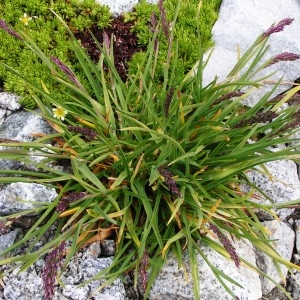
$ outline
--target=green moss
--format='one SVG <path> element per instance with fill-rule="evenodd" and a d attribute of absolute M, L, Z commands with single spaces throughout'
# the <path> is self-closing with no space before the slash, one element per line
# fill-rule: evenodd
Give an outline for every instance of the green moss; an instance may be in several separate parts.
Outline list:
<path fill-rule="evenodd" d="M 198 59 L 198 36 L 197 27 L 199 26 L 200 30 L 201 46 L 205 51 L 214 44 L 211 39 L 211 30 L 213 25 L 217 19 L 219 7 L 220 7 L 222 0 L 207 0 L 202 2 L 202 4 L 199 18 L 197 18 L 197 13 L 199 2 L 198 0 L 188 0 L 186 1 L 182 1 L 178 14 L 174 34 L 178 43 L 178 56 L 180 68 L 176 72 L 179 78 L 181 77 L 182 73 L 187 72 L 195 63 Z M 154 12 L 159 16 L 159 11 L 157 5 L 149 4 L 144 0 L 136 6 L 135 10 L 136 11 L 126 17 L 130 20 L 135 19 L 135 25 L 133 26 L 133 30 L 137 35 L 141 46 L 146 46 L 151 38 L 152 34 L 149 28 L 151 14 Z M 164 0 L 164 5 L 167 15 L 168 22 L 172 22 L 176 10 L 177 0 Z M 135 74 L 137 69 L 137 65 L 141 63 L 143 56 L 141 53 L 136 53 L 129 65 L 130 66 L 129 71 L 130 74 Z M 167 41 L 161 33 L 160 40 L 160 51 L 159 56 L 161 60 L 166 58 Z M 172 51 L 174 55 L 176 45 L 173 45 Z M 157 75 L 158 79 L 163 75 Z"/>
<path fill-rule="evenodd" d="M 62 0 L 55 1 L 47 0 L 16 0 L 12 2 L 4 0 L 0 0 L 0 19 L 4 20 L 8 23 L 17 31 L 22 30 L 30 36 L 47 55 L 52 55 L 57 57 L 70 66 L 76 66 L 77 62 L 73 54 L 71 44 L 65 29 L 52 13 L 50 9 L 58 13 L 67 23 L 74 32 L 83 30 L 94 24 L 101 29 L 109 25 L 112 19 L 110 12 L 108 7 L 99 5 L 93 0 L 82 0 L 84 1 L 72 0 L 68 1 Z M 10 36 L 4 31 L 0 29 L 0 61 L 14 67 L 14 68 L 32 81 L 38 83 L 42 80 L 49 90 L 56 90 L 58 96 L 63 97 L 62 91 L 56 86 L 56 82 L 52 79 L 48 68 L 39 61 L 37 57 L 18 40 Z M 35 102 L 30 95 L 27 85 L 19 78 L 8 72 L 5 67 L 0 66 L 0 80 L 4 82 L 4 86 L 6 91 L 15 93 L 22 96 L 20 103 L 28 108 L 33 108 Z M 38 17 L 29 21 L 27 26 L 20 21 L 25 12 L 30 17 L 34 16 Z"/>
<path fill-rule="evenodd" d="M 50 8 L 60 15 L 74 32 L 81 31 L 95 24 L 101 30 L 110 24 L 112 17 L 107 6 L 101 6 L 93 0 L 40 0 L 16 0 L 12 2 L 4 0 L 0 0 L 0 17 L 12 26 L 17 31 L 22 30 L 28 34 L 47 55 L 52 55 L 57 57 L 77 71 L 79 78 L 83 77 L 72 52 L 70 42 L 65 29 L 50 11 Z M 207 0 L 203 1 L 200 18 L 198 21 L 196 17 L 199 0 L 188 0 L 182 2 L 178 16 L 175 34 L 178 39 L 178 76 L 187 71 L 198 59 L 197 42 L 197 23 L 200 23 L 202 47 L 206 49 L 212 45 L 211 38 L 211 29 L 216 19 L 221 0 Z M 0 62 L 4 62 L 13 67 L 34 82 L 43 81 L 49 90 L 57 90 L 58 97 L 63 97 L 63 93 L 56 85 L 48 69 L 19 41 L 0 29 Z M 157 5 L 152 5 L 143 1 L 136 6 L 134 12 L 125 14 L 125 20 L 134 20 L 135 24 L 132 29 L 137 34 L 139 45 L 146 47 L 152 36 L 149 26 L 150 17 L 153 11 L 159 16 L 159 10 Z M 21 103 L 28 108 L 34 106 L 34 101 L 29 94 L 27 86 L 18 78 L 7 71 L 4 67 L 0 65 L 0 81 L 3 81 L 6 90 L 22 96 Z M 161 39 L 156 79 L 161 81 L 162 75 L 162 65 L 166 57 L 167 49 L 167 43 L 162 34 Z M 164 3 L 169 21 L 173 20 L 177 0 L 166 0 Z M 129 74 L 135 74 L 138 65 L 145 55 L 141 53 L 137 53 L 129 64 Z M 26 27 L 20 20 L 25 12 L 29 16 L 38 16 L 30 21 Z"/>

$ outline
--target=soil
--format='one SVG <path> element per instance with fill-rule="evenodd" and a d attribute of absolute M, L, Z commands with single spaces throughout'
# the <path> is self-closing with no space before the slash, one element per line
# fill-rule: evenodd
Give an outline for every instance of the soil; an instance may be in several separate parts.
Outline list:
<path fill-rule="evenodd" d="M 87 30 L 80 32 L 76 33 L 75 36 L 80 41 L 83 46 L 87 51 L 91 58 L 96 62 L 98 61 L 100 55 L 100 51 L 89 31 L 90 30 L 101 45 L 102 46 L 105 39 L 105 35 L 107 35 L 108 39 L 113 41 L 113 49 L 115 65 L 116 69 L 120 76 L 123 81 L 126 81 L 127 77 L 128 63 L 133 55 L 135 53 L 144 50 L 143 48 L 138 45 L 138 40 L 136 34 L 132 32 L 131 28 L 134 24 L 134 21 L 126 22 L 125 24 L 123 16 L 120 16 L 114 19 L 110 27 L 100 30 L 95 26 L 93 26 Z M 107 39 L 105 42 L 107 43 Z"/>
<path fill-rule="evenodd" d="M 4 92 L 4 83 L 1 79 L 0 82 L 0 92 Z"/>

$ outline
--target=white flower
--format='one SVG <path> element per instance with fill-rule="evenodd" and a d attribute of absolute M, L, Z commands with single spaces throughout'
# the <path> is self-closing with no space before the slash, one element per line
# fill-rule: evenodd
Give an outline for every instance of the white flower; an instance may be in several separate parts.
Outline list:
<path fill-rule="evenodd" d="M 53 111 L 53 116 L 58 119 L 61 119 L 63 122 L 66 115 L 67 115 L 67 111 L 63 108 L 61 106 L 57 106 L 57 107 L 52 109 Z"/>
<path fill-rule="evenodd" d="M 26 13 L 24 13 L 22 18 L 19 18 L 20 21 L 26 26 L 27 26 L 29 21 L 33 19 L 31 18 L 37 18 L 37 16 L 30 17 L 26 15 L 28 14 Z"/>

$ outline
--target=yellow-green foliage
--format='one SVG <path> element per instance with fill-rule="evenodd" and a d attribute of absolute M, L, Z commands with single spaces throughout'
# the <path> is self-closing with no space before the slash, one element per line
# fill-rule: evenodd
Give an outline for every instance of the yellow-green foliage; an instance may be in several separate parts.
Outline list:
<path fill-rule="evenodd" d="M 222 0 L 203 0 L 201 5 L 200 18 L 196 17 L 199 4 L 199 0 L 187 0 L 181 2 L 176 22 L 176 26 L 174 30 L 174 34 L 178 44 L 178 57 L 177 70 L 178 78 L 183 73 L 190 69 L 199 58 L 198 53 L 199 42 L 197 30 L 198 25 L 200 30 L 201 47 L 205 50 L 213 45 L 211 38 L 211 30 L 213 25 L 217 19 L 219 8 Z M 157 5 L 149 4 L 144 0 L 137 5 L 134 12 L 126 15 L 128 20 L 135 20 L 134 31 L 138 36 L 140 45 L 146 46 L 152 35 L 149 29 L 150 18 L 153 11 L 159 16 L 159 10 Z M 168 23 L 173 21 L 177 5 L 177 0 L 165 0 L 163 3 L 167 16 Z M 130 72 L 134 75 L 138 66 L 145 56 L 141 53 L 137 53 L 133 58 L 130 67 Z M 166 57 L 167 47 L 167 40 L 162 38 L 160 41 L 164 42 L 164 46 L 160 44 L 160 58 L 162 59 Z M 162 71 L 158 67 L 156 76 L 162 75 Z M 174 52 L 177 45 L 173 45 L 173 54 Z"/>
<path fill-rule="evenodd" d="M 74 32 L 83 30 L 95 24 L 101 29 L 109 25 L 112 19 L 107 6 L 101 6 L 93 0 L 16 0 L 12 1 L 0 0 L 0 17 L 12 26 L 16 31 L 23 30 L 29 35 L 48 56 L 56 56 L 76 71 L 77 76 L 81 79 L 81 70 L 78 66 L 72 51 L 68 36 L 65 29 L 52 14 L 51 9 L 60 15 Z M 63 92 L 57 88 L 48 69 L 39 60 L 36 56 L 19 41 L 0 29 L 0 61 L 13 67 L 35 83 L 43 82 L 49 90 L 57 90 L 58 97 L 64 97 Z M 177 21 L 175 33 L 178 38 L 178 55 L 177 74 L 182 74 L 192 66 L 198 58 L 197 43 L 197 21 L 195 17 L 199 0 L 187 0 L 182 2 Z M 159 12 L 157 5 L 152 5 L 143 1 L 137 5 L 134 13 L 126 14 L 124 19 L 136 21 L 132 31 L 136 32 L 141 46 L 146 46 L 152 36 L 149 27 L 149 19 L 153 11 Z M 211 28 L 217 18 L 217 12 L 222 0 L 203 0 L 199 22 L 201 31 L 202 48 L 207 49 L 211 44 Z M 26 85 L 23 80 L 9 72 L 4 67 L 0 65 L 0 81 L 4 82 L 5 90 L 22 96 L 21 103 L 28 108 L 32 108 L 35 104 Z M 160 45 L 161 52 L 158 61 L 158 67 L 156 77 L 159 81 L 162 73 L 162 65 L 166 56 L 167 44 L 165 39 L 165 45 Z M 169 21 L 173 19 L 177 0 L 166 0 L 164 3 Z M 138 53 L 133 57 L 129 71 L 132 75 L 136 73 L 137 66 L 144 57 L 143 53 Z M 38 18 L 32 18 L 26 26 L 21 20 L 25 12 L 29 18 L 34 16 Z"/>
<path fill-rule="evenodd" d="M 17 31 L 22 30 L 28 34 L 48 56 L 55 56 L 71 67 L 77 69 L 77 63 L 72 51 L 70 41 L 65 29 L 49 9 L 51 9 L 60 15 L 67 23 L 73 31 L 80 31 L 85 29 L 94 24 L 101 29 L 109 25 L 112 19 L 108 6 L 101 6 L 93 0 L 69 0 L 71 1 L 61 0 L 54 1 L 48 0 L 16 0 L 12 1 L 0 0 L 0 18 L 11 25 Z M 8 35 L 5 31 L 0 30 L 0 61 L 12 66 L 32 81 L 38 83 L 43 82 L 49 90 L 56 89 L 56 83 L 52 80 L 51 75 L 47 67 L 41 63 L 37 57 L 21 42 L 13 37 Z M 5 91 L 10 91 L 22 96 L 21 103 L 28 108 L 32 108 L 35 104 L 26 85 L 23 80 L 9 72 L 2 66 L 0 66 L 0 81 L 4 82 Z M 20 19 L 24 18 L 24 13 L 33 18 L 29 21 L 27 26 Z M 62 91 L 57 88 L 57 92 L 60 97 L 64 97 Z M 80 79 L 80 70 L 78 70 L 78 75 Z"/>

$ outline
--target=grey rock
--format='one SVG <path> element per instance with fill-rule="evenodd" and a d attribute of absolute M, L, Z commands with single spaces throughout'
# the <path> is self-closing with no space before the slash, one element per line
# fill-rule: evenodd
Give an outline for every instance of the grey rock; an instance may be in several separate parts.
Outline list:
<path fill-rule="evenodd" d="M 2 235 L 0 235 L 0 253 L 2 252 L 9 247 L 12 246 L 18 233 L 19 233 L 20 229 L 16 229 L 14 230 Z"/>
<path fill-rule="evenodd" d="M 89 279 L 105 268 L 109 267 L 112 262 L 112 258 L 85 258 L 83 259 L 75 257 L 69 262 L 67 269 L 62 275 L 63 286 L 56 285 L 55 290 L 55 295 L 54 300 L 68 300 L 66 299 L 79 300 L 93 299 L 98 300 L 125 300 L 125 291 L 124 286 L 120 279 L 115 280 L 111 285 L 109 285 L 99 292 L 98 288 L 104 283 L 104 280 L 94 280 L 82 287 L 78 286 Z M 17 269 L 5 275 L 3 279 L 4 285 L 4 300 L 42 300 L 44 292 L 43 283 L 41 277 L 41 263 L 43 264 L 45 260 L 40 260 L 27 270 L 19 274 Z"/>
<path fill-rule="evenodd" d="M 285 223 L 275 220 L 271 221 L 266 221 L 261 224 L 267 228 L 270 233 L 269 239 L 275 240 L 272 244 L 275 250 L 278 252 L 279 256 L 289 261 L 291 260 L 293 249 L 294 247 L 295 235 L 294 231 Z M 256 250 L 257 260 L 257 264 L 260 269 L 278 283 L 281 284 L 283 283 L 280 274 L 278 274 L 277 270 L 271 258 L 265 254 L 260 251 Z M 270 281 L 264 277 L 261 278 L 263 295 L 267 295 L 275 288 L 275 284 Z M 282 265 L 280 265 L 283 275 L 286 276 L 288 271 L 286 267 Z"/>
<path fill-rule="evenodd" d="M 106 5 L 110 8 L 111 14 L 112 12 L 114 16 L 117 16 L 124 12 L 128 12 L 132 10 L 134 6 L 140 2 L 139 0 L 124 0 L 120 1 L 110 0 L 95 0 L 102 5 Z M 158 0 L 146 0 L 146 2 L 154 4 L 158 2 Z"/>
<path fill-rule="evenodd" d="M 120 279 L 115 280 L 112 284 L 99 291 L 99 287 L 105 282 L 102 280 L 95 280 L 82 287 L 79 287 L 80 284 L 89 279 L 105 268 L 109 267 L 113 260 L 112 258 L 99 258 L 89 259 L 77 259 L 79 260 L 74 259 L 70 262 L 68 268 L 70 269 L 62 275 L 62 281 L 65 285 L 63 289 L 61 294 L 66 297 L 73 300 L 83 300 L 87 299 L 91 297 L 96 300 L 101 300 L 105 299 L 110 300 L 121 300 L 125 299 L 125 291 L 124 286 Z"/>
<path fill-rule="evenodd" d="M 109 6 L 111 13 L 113 13 L 114 16 L 120 15 L 121 13 L 131 11 L 135 5 L 140 1 L 136 0 L 124 0 L 120 1 L 104 0 L 96 0 L 97 3 L 98 1 L 101 5 L 105 5 Z"/>
<path fill-rule="evenodd" d="M 0 108 L 0 125 L 2 124 L 7 116 L 11 114 L 11 113 L 10 111 L 6 109 Z"/>
<path fill-rule="evenodd" d="M 43 300 L 43 290 L 42 279 L 36 274 L 32 272 L 25 271 L 19 274 L 12 274 L 9 277 L 5 276 L 3 280 L 5 284 L 4 290 L 4 294 L 5 300 Z"/>
<path fill-rule="evenodd" d="M 44 155 L 48 154 L 52 154 L 55 153 L 48 148 L 46 146 L 52 146 L 48 144 L 49 145 L 45 145 L 42 149 L 29 149 L 29 153 L 28 151 L 29 156 L 25 161 L 24 166 L 27 170 L 36 171 L 38 171 L 40 167 L 45 165 L 48 168 L 55 168 L 56 166 L 56 160 L 52 160 L 48 157 Z"/>
<path fill-rule="evenodd" d="M 58 195 L 54 188 L 50 188 L 41 184 L 17 182 L 19 183 L 12 183 L 8 185 L 3 187 L 0 191 L 0 215 L 7 215 L 15 213 L 21 211 L 30 210 L 38 207 L 44 203 L 53 201 Z"/>
<path fill-rule="evenodd" d="M 26 142 L 34 140 L 35 138 L 32 134 L 48 134 L 53 132 L 52 128 L 48 124 L 42 117 L 26 111 L 19 111 L 12 114 L 6 118 L 4 122 L 0 126 L 0 139 L 4 139 L 15 141 L 22 141 Z M 3 159 L 0 158 L 0 169 L 5 170 L 12 170 L 19 169 L 23 164 L 15 160 Z M 10 150 L 7 147 L 0 146 L 0 151 Z"/>
<path fill-rule="evenodd" d="M 9 93 L 5 92 L 1 92 L 0 95 L 0 108 L 5 109 L 12 111 L 15 111 L 21 108 L 21 106 L 19 102 L 20 97 L 14 94 Z"/>
<path fill-rule="evenodd" d="M 265 164 L 265 168 L 266 167 L 269 173 L 269 175 L 261 173 L 257 171 L 249 170 L 246 174 L 249 180 L 253 183 L 267 195 L 270 199 L 276 203 L 282 203 L 294 200 L 300 199 L 300 184 L 297 171 L 297 164 L 290 160 L 279 160 L 277 161 L 269 162 Z M 294 209 L 279 209 L 275 211 L 281 219 L 286 219 L 293 213 Z M 259 193 L 257 193 L 257 197 L 251 200 L 261 203 L 272 203 Z M 249 191 L 251 187 L 242 185 L 242 189 L 245 191 Z M 263 171 L 262 167 L 258 167 L 259 170 Z"/>
<path fill-rule="evenodd" d="M 18 161 L 14 160 L 6 159 L 2 159 L 0 158 L 0 170 L 15 170 L 19 169 L 22 165 L 22 163 Z M 14 150 L 8 147 L 0 146 L 0 156 L 1 158 L 1 151 L 4 151 L 2 152 L 9 150 L 11 151 Z M 0 176 L 3 176 L 1 173 Z"/>
<path fill-rule="evenodd" d="M 297 300 L 299 300 L 300 298 L 300 284 L 299 286 L 300 278 L 300 273 L 298 270 L 297 272 L 293 272 L 295 273 L 289 278 L 289 286 L 291 290 L 291 293 L 292 299 Z"/>
<path fill-rule="evenodd" d="M 227 76 L 237 62 L 238 52 L 238 46 L 242 55 L 259 35 L 266 31 L 272 24 L 277 23 L 283 19 L 288 18 L 294 18 L 294 22 L 285 28 L 283 32 L 276 33 L 271 36 L 269 40 L 270 48 L 265 56 L 266 60 L 284 52 L 291 52 L 299 54 L 300 44 L 300 31 L 298 30 L 300 25 L 300 9 L 299 2 L 294 0 L 288 0 L 283 2 L 280 0 L 253 0 L 249 1 L 231 0 L 223 0 L 221 6 L 219 17 L 213 28 L 213 38 L 215 45 L 212 55 L 204 71 L 204 84 L 209 84 L 217 75 L 220 81 L 225 80 Z M 257 75 L 260 77 L 277 70 L 277 72 L 268 79 L 277 81 L 283 76 L 283 82 L 292 82 L 299 77 L 299 70 L 300 62 L 299 60 L 291 62 L 283 62 L 275 64 L 265 69 Z M 268 91 L 273 88 L 273 84 L 270 84 L 255 90 L 247 100 L 247 104 L 252 106 Z M 282 85 L 276 91 L 277 95 L 290 87 L 290 85 Z"/>
<path fill-rule="evenodd" d="M 186 252 L 184 258 L 184 266 L 185 270 L 182 268 L 178 269 L 178 264 L 175 257 L 172 253 L 167 257 L 166 262 L 152 287 L 149 300 L 164 299 L 194 299 L 190 263 Z M 211 263 L 240 284 L 243 288 L 234 285 L 227 281 L 226 283 L 231 291 L 240 299 L 259 299 L 262 295 L 260 279 L 257 273 L 249 268 L 241 265 L 238 269 L 231 260 L 225 258 L 209 247 L 201 245 L 201 249 Z M 222 299 L 233 299 L 227 293 L 220 283 L 213 274 L 211 270 L 203 258 L 197 253 L 198 268 L 199 272 L 199 280 L 201 300 Z M 255 254 L 252 246 L 247 240 L 236 240 L 231 242 L 235 248 L 239 256 L 243 257 L 250 263 L 255 265 Z M 188 274 L 187 279 L 185 274 Z"/>
<path fill-rule="evenodd" d="M 295 133 L 290 136 L 291 142 L 291 146 L 298 146 L 297 149 L 298 151 L 300 148 L 299 149 L 300 143 L 300 130 L 297 130 Z M 300 168 L 299 163 L 300 163 L 299 159 L 295 160 L 298 164 L 298 171 L 300 175 Z M 298 128 L 295 129 L 299 129 L 299 125 Z"/>
<path fill-rule="evenodd" d="M 30 141 L 34 140 L 33 134 L 48 134 L 53 132 L 52 128 L 48 124 L 43 118 L 37 115 L 30 112 L 24 111 L 21 111 L 14 113 L 5 119 L 7 120 L 0 125 L 0 138 L 13 140 L 20 141 Z"/>
<path fill-rule="evenodd" d="M 85 249 L 84 254 L 84 259 L 89 259 L 98 258 L 100 256 L 101 252 L 101 247 L 100 242 L 94 242 Z"/>
<path fill-rule="evenodd" d="M 45 147 L 38 149 L 30 149 L 27 153 L 28 156 L 23 158 L 22 162 L 18 162 L 9 160 L 3 160 L 2 164 L 7 167 L 7 164 L 10 163 L 11 169 L 17 169 L 21 167 L 23 170 L 27 170 L 37 172 L 48 172 L 48 170 L 54 170 L 59 172 L 72 173 L 71 163 L 69 162 L 64 165 L 59 165 L 59 159 L 49 157 L 49 155 L 56 153 L 51 150 L 51 145 L 45 143 Z M 0 161 L 0 167 L 1 165 L 1 159 Z"/>
<path fill-rule="evenodd" d="M 269 294 L 265 295 L 264 295 L 262 299 L 265 300 L 290 300 L 290 298 L 288 298 L 286 294 L 281 290 L 277 288 L 275 289 L 273 289 Z M 293 298 L 291 299 L 295 300 L 298 298 Z M 286 290 L 287 292 L 287 287 Z"/>
<path fill-rule="evenodd" d="M 0 92 L 0 125 L 5 121 L 6 117 L 12 114 L 12 112 L 13 112 L 21 108 L 21 106 L 19 103 L 19 99 L 20 97 L 14 94 L 9 93 L 5 92 Z"/>
<path fill-rule="evenodd" d="M 185 278 L 184 268 L 178 268 L 178 262 L 174 254 L 171 252 L 167 257 L 165 262 L 154 283 L 151 288 L 149 300 L 168 299 L 172 300 L 179 299 L 193 299 L 193 287 L 192 280 L 190 274 L 190 265 L 188 256 L 185 251 L 183 258 L 183 262 L 189 277 Z"/>

